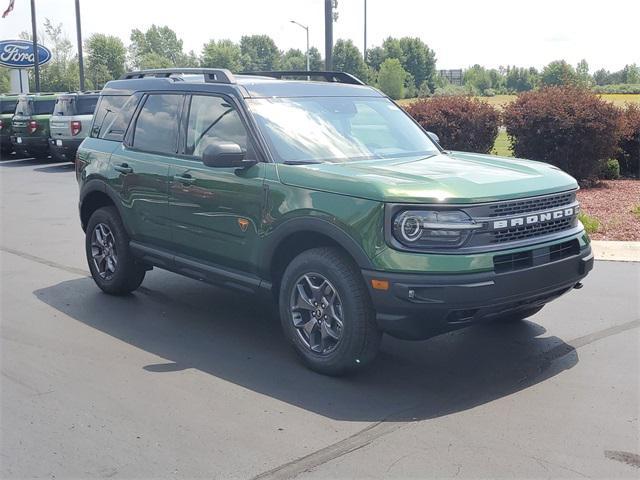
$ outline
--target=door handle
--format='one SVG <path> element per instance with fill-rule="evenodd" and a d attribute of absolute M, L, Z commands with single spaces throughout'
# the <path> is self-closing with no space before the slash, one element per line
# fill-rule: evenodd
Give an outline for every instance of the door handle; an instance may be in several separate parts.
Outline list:
<path fill-rule="evenodd" d="M 121 163 L 123 164 L 116 165 L 112 168 L 117 171 L 121 173 L 127 174 L 133 172 L 133 168 L 129 167 L 127 163 Z"/>
<path fill-rule="evenodd" d="M 174 175 L 174 180 L 184 184 L 191 184 L 195 182 L 196 180 L 197 179 L 188 174 L 183 174 L 185 175 Z"/>

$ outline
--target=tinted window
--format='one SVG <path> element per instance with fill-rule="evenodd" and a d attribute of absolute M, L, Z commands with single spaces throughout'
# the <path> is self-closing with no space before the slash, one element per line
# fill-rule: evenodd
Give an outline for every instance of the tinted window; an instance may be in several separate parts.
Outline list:
<path fill-rule="evenodd" d="M 178 126 L 178 117 L 179 107 L 183 97 L 181 95 L 163 94 L 154 94 L 148 96 L 143 106 L 137 119 L 134 133 L 133 146 L 138 149 L 151 152 L 166 153 L 176 153 Z"/>
<path fill-rule="evenodd" d="M 59 97 L 56 101 L 54 110 L 53 115 L 56 116 L 68 116 L 74 114 L 74 101 L 73 97 Z"/>
<path fill-rule="evenodd" d="M 112 117 L 114 121 L 106 121 L 105 126 L 100 133 L 100 137 L 109 140 L 122 141 L 142 94 L 138 93 L 128 97 L 128 99 L 117 114 Z"/>
<path fill-rule="evenodd" d="M 32 102 L 32 115 L 52 114 L 55 106 L 55 100 L 43 100 L 37 101 Z"/>
<path fill-rule="evenodd" d="M 233 142 L 239 144 L 243 150 L 247 151 L 247 133 L 238 113 L 231 104 L 222 98 L 213 96 L 204 96 L 194 95 L 191 100 L 189 115 L 187 134 L 186 154 L 200 157 L 207 146 L 217 142 Z"/>
<path fill-rule="evenodd" d="M 129 98 L 127 95 L 117 96 L 101 96 L 100 101 L 96 109 L 91 134 L 92 137 L 98 137 L 103 138 L 106 133 L 118 116 L 122 107 Z"/>
<path fill-rule="evenodd" d="M 93 114 L 97 103 L 98 97 L 78 97 L 76 103 L 76 115 L 88 115 Z"/>
<path fill-rule="evenodd" d="M 5 114 L 10 114 L 14 113 L 16 108 L 17 100 L 4 100 L 0 102 L 0 113 Z"/>

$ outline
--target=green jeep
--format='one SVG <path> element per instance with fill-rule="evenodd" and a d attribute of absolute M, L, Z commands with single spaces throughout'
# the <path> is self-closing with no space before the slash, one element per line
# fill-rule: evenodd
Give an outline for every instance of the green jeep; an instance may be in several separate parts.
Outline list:
<path fill-rule="evenodd" d="M 576 180 L 555 167 L 538 162 L 445 150 L 387 96 L 342 72 L 266 72 L 235 75 L 224 69 L 170 69 L 133 72 L 107 84 L 101 94 L 89 137 L 80 145 L 75 168 L 80 187 L 79 206 L 89 268 L 97 285 L 108 294 L 126 294 L 138 288 L 148 270 L 157 267 L 211 283 L 240 290 L 250 297 L 267 292 L 277 301 L 283 331 L 307 366 L 326 374 L 338 374 L 364 367 L 374 359 L 383 332 L 404 339 L 422 339 L 487 320 L 517 321 L 533 315 L 548 302 L 579 286 L 594 264 L 588 237 L 577 217 Z"/>
<path fill-rule="evenodd" d="M 13 150 L 10 138 L 12 130 L 12 119 L 15 113 L 16 104 L 18 99 L 17 94 L 2 94 L 0 97 L 0 151 L 4 156 L 10 154 Z"/>
<path fill-rule="evenodd" d="M 49 124 L 55 105 L 57 94 L 53 93 L 38 93 L 34 94 L 19 94 L 12 127 L 11 142 L 16 152 L 22 155 L 37 157 L 46 157 L 49 153 Z"/>

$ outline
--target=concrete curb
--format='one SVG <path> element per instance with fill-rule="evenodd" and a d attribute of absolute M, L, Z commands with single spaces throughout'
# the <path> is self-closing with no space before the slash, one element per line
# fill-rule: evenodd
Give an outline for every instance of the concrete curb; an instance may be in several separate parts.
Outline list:
<path fill-rule="evenodd" d="M 596 260 L 622 261 L 633 262 L 640 262 L 640 241 L 592 241 L 591 244 L 594 254 Z"/>

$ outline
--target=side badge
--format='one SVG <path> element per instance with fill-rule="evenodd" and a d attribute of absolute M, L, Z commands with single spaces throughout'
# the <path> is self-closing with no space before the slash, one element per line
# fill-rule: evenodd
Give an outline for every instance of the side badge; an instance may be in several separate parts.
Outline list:
<path fill-rule="evenodd" d="M 249 221 L 248 219 L 244 218 L 238 218 L 237 222 L 242 232 L 246 232 L 250 222 Z"/>

